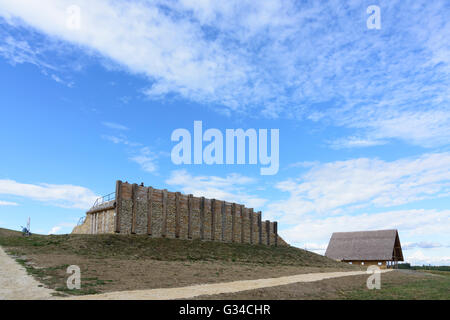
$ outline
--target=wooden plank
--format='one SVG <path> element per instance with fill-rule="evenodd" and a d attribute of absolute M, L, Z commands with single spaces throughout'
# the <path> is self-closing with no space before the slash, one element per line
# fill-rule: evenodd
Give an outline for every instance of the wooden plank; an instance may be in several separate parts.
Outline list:
<path fill-rule="evenodd" d="M 194 195 L 190 194 L 188 196 L 188 239 L 192 239 L 192 228 L 191 224 L 192 208 L 192 200 L 193 196 Z"/>
<path fill-rule="evenodd" d="M 277 222 L 275 220 L 274 225 L 274 236 L 275 234 L 274 241 L 274 245 L 277 246 L 278 242 L 277 237 L 278 239 L 277 232 L 277 228 L 278 230 L 277 226 Z"/>
<path fill-rule="evenodd" d="M 166 237 L 167 233 L 167 209 L 168 211 L 167 202 L 167 197 L 168 199 L 167 193 L 167 189 L 164 189 L 162 193 L 163 198 L 162 199 L 162 226 L 161 235 L 162 237 Z"/>
<path fill-rule="evenodd" d="M 249 220 L 250 226 L 249 225 L 250 232 L 249 230 L 250 234 L 250 244 L 253 244 L 253 216 L 254 210 L 255 209 L 251 208 L 249 210 Z"/>
<path fill-rule="evenodd" d="M 175 218 L 176 220 L 175 233 L 175 237 L 178 238 L 180 237 L 180 223 L 181 225 L 180 218 L 180 192 L 177 192 L 175 195 L 176 216 Z"/>
<path fill-rule="evenodd" d="M 231 208 L 232 218 L 232 242 L 236 241 L 235 240 L 235 231 L 236 215 L 236 203 L 233 203 Z"/>
<path fill-rule="evenodd" d="M 132 199 L 132 218 L 131 229 L 131 233 L 134 234 L 136 233 L 136 219 L 137 201 L 137 189 L 138 185 L 137 184 L 133 184 L 132 187 L 131 195 Z"/>
<path fill-rule="evenodd" d="M 116 233 L 120 233 L 120 218 L 122 203 L 122 181 L 118 180 L 116 182 L 116 199 L 115 226 L 115 231 Z"/>
<path fill-rule="evenodd" d="M 200 208 L 200 237 L 203 241 L 204 237 L 204 229 L 205 211 L 205 197 L 201 197 Z"/>
<path fill-rule="evenodd" d="M 221 241 L 225 241 L 225 234 L 226 216 L 226 205 L 225 201 L 222 201 L 221 210 L 221 222 L 222 220 L 221 227 Z"/>
<path fill-rule="evenodd" d="M 245 221 L 245 209 L 244 205 L 240 205 L 241 219 L 241 243 L 244 243 L 244 237 Z"/>
<path fill-rule="evenodd" d="M 216 219 L 215 214 L 215 205 L 216 200 L 214 199 L 212 199 L 211 202 L 211 240 L 215 240 L 215 223 Z"/>
<path fill-rule="evenodd" d="M 270 245 L 270 221 L 268 220 L 266 220 L 265 223 L 267 238 L 267 245 Z"/>
<path fill-rule="evenodd" d="M 152 201 L 153 193 L 153 188 L 151 187 L 150 186 L 147 190 L 147 233 L 148 235 L 152 235 L 152 209 L 153 199 Z"/>
<path fill-rule="evenodd" d="M 259 237 L 258 242 L 260 244 L 262 244 L 262 214 L 260 210 L 258 213 L 258 239 Z"/>

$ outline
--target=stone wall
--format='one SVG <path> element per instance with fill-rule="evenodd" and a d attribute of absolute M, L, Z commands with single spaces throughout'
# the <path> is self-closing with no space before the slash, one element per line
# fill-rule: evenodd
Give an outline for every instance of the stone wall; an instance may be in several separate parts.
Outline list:
<path fill-rule="evenodd" d="M 191 195 L 185 195 L 178 192 L 170 192 L 166 190 L 160 190 L 135 184 L 123 183 L 118 180 L 116 188 L 116 214 L 118 218 L 115 231 L 122 234 L 148 234 L 154 237 L 161 237 L 187 239 L 197 239 L 230 242 L 271 245 L 288 245 L 277 235 L 277 222 L 261 221 L 261 212 L 256 212 L 252 209 L 244 206 L 215 199 L 208 199 Z"/>
<path fill-rule="evenodd" d="M 74 234 L 91 234 L 112 233 L 114 232 L 115 224 L 115 218 L 116 214 L 115 207 L 116 206 L 115 201 L 111 201 L 94 208 L 93 208 L 87 212 L 86 217 L 83 223 L 75 227 L 72 232 Z"/>
<path fill-rule="evenodd" d="M 262 221 L 260 212 L 256 212 L 251 208 L 247 208 L 243 205 L 215 199 L 211 199 L 162 190 L 116 181 L 116 199 L 91 209 L 87 212 L 87 216 L 83 224 L 74 228 L 73 233 L 95 234 L 108 233 L 133 234 L 147 234 L 153 237 L 161 237 L 185 239 L 197 239 L 228 242 L 271 245 L 288 245 L 277 233 L 277 222 Z"/>

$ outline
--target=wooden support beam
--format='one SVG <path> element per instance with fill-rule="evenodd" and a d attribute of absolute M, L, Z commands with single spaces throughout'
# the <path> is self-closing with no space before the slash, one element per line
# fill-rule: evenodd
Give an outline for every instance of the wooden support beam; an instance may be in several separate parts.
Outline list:
<path fill-rule="evenodd" d="M 116 200 L 115 221 L 115 231 L 116 233 L 120 233 L 120 219 L 122 204 L 122 181 L 118 180 L 116 182 L 116 197 L 115 195 Z"/>
<path fill-rule="evenodd" d="M 250 224 L 249 228 L 250 230 L 249 229 L 250 235 L 250 244 L 253 244 L 253 216 L 254 210 L 255 209 L 251 208 L 249 210 L 249 224 Z"/>
<path fill-rule="evenodd" d="M 192 208 L 192 200 L 193 196 L 194 195 L 190 194 L 188 196 L 188 239 L 192 239 L 192 228 L 191 224 Z"/>
<path fill-rule="evenodd" d="M 232 242 L 235 242 L 235 233 L 236 215 L 236 203 L 233 203 L 231 208 L 232 218 L 232 228 L 231 232 L 232 236 Z"/>
<path fill-rule="evenodd" d="M 181 196 L 180 192 L 177 192 L 175 195 L 175 204 L 176 210 L 175 215 L 176 213 L 175 221 L 176 219 L 175 233 L 175 237 L 178 238 L 180 237 L 181 217 L 180 210 L 180 196 Z"/>
<path fill-rule="evenodd" d="M 167 195 L 167 189 L 164 189 L 162 193 L 162 226 L 161 235 L 162 237 L 166 237 L 167 233 L 167 209 L 168 211 L 167 200 L 168 196 Z"/>
<path fill-rule="evenodd" d="M 268 220 L 266 220 L 265 223 L 267 238 L 267 245 L 270 245 L 270 221 Z"/>
<path fill-rule="evenodd" d="M 258 244 L 262 244 L 262 215 L 260 210 L 258 213 Z"/>
<path fill-rule="evenodd" d="M 132 187 L 132 213 L 131 230 L 131 234 L 135 234 L 136 232 L 136 221 L 137 199 L 137 189 L 138 185 L 137 184 L 133 184 Z"/>
<path fill-rule="evenodd" d="M 225 201 L 222 201 L 221 210 L 221 222 L 222 220 L 221 227 L 221 241 L 225 241 L 225 233 L 226 215 L 226 205 Z"/>
<path fill-rule="evenodd" d="M 203 241 L 204 237 L 204 232 L 205 208 L 205 197 L 201 197 L 200 208 L 200 237 Z"/>
<path fill-rule="evenodd" d="M 278 244 L 278 239 L 277 241 L 278 235 L 277 233 L 278 225 L 276 221 L 274 223 L 274 231 L 273 229 L 274 235 L 274 245 L 277 246 Z"/>
<path fill-rule="evenodd" d="M 214 199 L 212 199 L 211 202 L 211 236 L 211 240 L 215 240 L 215 224 L 216 220 L 215 213 L 216 200 Z"/>
<path fill-rule="evenodd" d="M 153 199 L 152 201 L 153 193 L 153 188 L 151 187 L 150 186 L 147 190 L 147 233 L 148 235 L 152 235 L 152 211 Z"/>
<path fill-rule="evenodd" d="M 241 243 L 244 243 L 244 238 L 245 222 L 245 209 L 244 205 L 240 205 L 241 219 Z"/>

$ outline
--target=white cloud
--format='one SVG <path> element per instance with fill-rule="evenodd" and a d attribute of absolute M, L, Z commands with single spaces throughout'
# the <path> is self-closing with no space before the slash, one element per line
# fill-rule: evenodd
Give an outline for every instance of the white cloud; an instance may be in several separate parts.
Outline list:
<path fill-rule="evenodd" d="M 433 256 L 423 253 L 423 251 L 419 250 L 408 256 L 405 260 L 413 265 L 421 266 L 422 265 L 445 265 L 450 266 L 450 256 Z"/>
<path fill-rule="evenodd" d="M 336 214 L 345 209 L 348 213 L 355 209 L 369 206 L 386 207 L 414 202 L 420 200 L 450 196 L 450 153 L 431 153 L 415 158 L 402 159 L 390 162 L 374 159 L 363 158 L 316 165 L 297 179 L 288 179 L 277 184 L 276 188 L 289 194 L 289 198 L 272 203 L 268 206 L 270 215 L 288 223 L 296 222 L 304 214 Z"/>
<path fill-rule="evenodd" d="M 102 135 L 103 139 L 113 142 L 115 144 L 122 144 L 126 146 L 132 147 L 131 153 L 134 154 L 128 158 L 129 160 L 140 165 L 141 169 L 147 172 L 151 173 L 155 173 L 158 169 L 157 160 L 162 153 L 156 153 L 151 151 L 149 147 L 145 147 L 140 143 L 130 141 L 126 136 L 121 134 L 122 135 L 116 136 Z"/>
<path fill-rule="evenodd" d="M 437 242 L 422 241 L 420 242 L 411 242 L 403 243 L 402 245 L 402 249 L 404 250 L 408 250 L 418 248 L 428 249 L 435 248 L 440 248 L 445 247 L 445 245 Z"/>
<path fill-rule="evenodd" d="M 385 212 L 373 214 L 363 214 L 354 216 L 346 215 L 325 218 L 309 217 L 303 219 L 296 225 L 280 231 L 280 235 L 291 244 L 303 248 L 313 251 L 320 254 L 324 254 L 330 238 L 333 232 L 340 232 L 389 229 L 397 229 L 399 233 L 405 260 L 411 262 L 416 265 L 427 264 L 432 264 L 436 265 L 447 264 L 445 254 L 448 254 L 448 245 L 427 241 L 410 241 L 419 238 L 432 238 L 438 236 L 446 237 L 450 232 L 450 210 L 421 210 L 402 210 Z M 443 249 L 443 251 L 430 255 L 418 257 L 415 250 L 413 250 L 419 248 L 427 250 Z"/>
<path fill-rule="evenodd" d="M 19 204 L 15 202 L 5 201 L 0 200 L 0 206 L 18 206 Z"/>
<path fill-rule="evenodd" d="M 102 126 L 103 125 L 109 128 L 119 130 L 127 130 L 129 129 L 125 126 L 117 123 L 111 122 L 102 122 Z"/>
<path fill-rule="evenodd" d="M 72 230 L 76 225 L 75 223 L 61 223 L 57 225 L 52 227 L 48 233 L 49 235 L 52 234 L 70 233 Z M 63 230 L 66 232 L 61 232 L 61 230 Z"/>
<path fill-rule="evenodd" d="M 433 210 L 417 209 L 415 210 L 401 210 L 384 212 L 372 214 L 346 215 L 327 217 L 322 219 L 319 217 L 306 217 L 300 221 L 296 225 L 280 231 L 283 237 L 293 243 L 297 243 L 318 242 L 327 243 L 333 232 L 339 232 L 388 229 L 399 229 L 401 241 L 408 243 L 412 237 L 443 235 L 450 234 L 450 210 Z"/>
<path fill-rule="evenodd" d="M 42 183 L 40 184 L 26 184 L 17 182 L 13 180 L 5 180 L 0 180 L 0 194 L 2 194 L 22 197 L 47 203 L 53 205 L 68 208 L 86 209 L 90 208 L 98 196 L 93 192 L 85 187 L 70 185 L 59 185 Z"/>
<path fill-rule="evenodd" d="M 155 153 L 151 152 L 149 148 L 145 147 L 140 149 L 138 154 L 134 156 L 130 157 L 130 160 L 134 162 L 139 164 L 143 170 L 147 172 L 152 173 L 156 172 L 157 168 L 156 160 L 158 157 Z"/>
<path fill-rule="evenodd" d="M 134 142 L 129 140 L 125 135 L 122 134 L 117 136 L 107 135 L 102 135 L 101 137 L 104 139 L 114 143 L 115 144 L 121 144 L 132 147 L 139 147 L 143 145 L 140 143 Z"/>
<path fill-rule="evenodd" d="M 425 146 L 446 145 L 450 139 L 449 93 L 450 55 L 448 9 L 445 0 L 418 2 L 414 0 L 391 1 L 382 6 L 383 28 L 375 33 L 366 29 L 366 3 L 353 1 L 343 5 L 334 1 L 323 2 L 313 1 L 216 1 L 127 1 L 49 0 L 43 1 L 3 0 L 0 5 L 0 14 L 12 28 L 29 28 L 106 58 L 134 74 L 147 76 L 149 83 L 146 92 L 152 98 L 164 97 L 172 93 L 201 103 L 224 106 L 222 112 L 237 111 L 252 115 L 259 114 L 274 118 L 282 116 L 309 119 L 353 129 L 357 132 L 344 143 L 346 147 L 373 145 L 389 139 L 398 139 Z M 28 44 L 15 41 L 10 36 L 2 47 L 2 55 L 20 61 L 29 60 L 33 64 L 36 57 Z M 71 30 L 66 27 L 66 7 L 74 4 L 81 8 L 81 30 Z"/>
<path fill-rule="evenodd" d="M 55 70 L 56 68 L 44 61 L 42 57 L 39 55 L 39 51 L 32 48 L 28 42 L 24 40 L 20 40 L 16 39 L 11 36 L 5 36 L 4 40 L 0 45 L 0 56 L 2 56 L 9 61 L 13 65 L 17 64 L 28 63 L 35 65 L 39 67 L 48 69 Z"/>
<path fill-rule="evenodd" d="M 349 148 L 360 147 L 368 147 L 386 144 L 387 142 L 388 141 L 378 140 L 373 140 L 362 137 L 360 137 L 350 136 L 350 137 L 338 139 L 335 140 L 330 142 L 331 147 L 335 149 Z"/>
<path fill-rule="evenodd" d="M 207 198 L 213 199 L 213 198 L 246 205 L 247 207 L 254 208 L 259 208 L 265 204 L 268 200 L 253 195 L 247 194 L 243 187 L 255 182 L 255 180 L 251 178 L 237 174 L 230 174 L 225 177 L 211 176 L 194 176 L 190 174 L 185 170 L 179 170 L 175 171 L 172 171 L 171 176 L 165 181 L 168 185 L 175 186 L 181 189 L 181 191 L 187 194 L 193 194 L 197 196 L 203 196 Z"/>

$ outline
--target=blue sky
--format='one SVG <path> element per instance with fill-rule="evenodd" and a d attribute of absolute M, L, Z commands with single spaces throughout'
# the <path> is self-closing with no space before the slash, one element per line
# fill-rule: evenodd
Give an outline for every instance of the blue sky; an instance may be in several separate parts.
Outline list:
<path fill-rule="evenodd" d="M 98 196 L 113 192 L 116 179 L 242 203 L 262 211 L 264 218 L 279 220 L 281 235 L 292 244 L 323 254 L 332 232 L 393 228 L 399 229 L 406 259 L 413 263 L 450 264 L 450 29 L 448 1 L 193 1 L 115 1 L 53 0 L 34 2 L 15 0 L 5 0 L 0 3 L 0 151 L 0 227 L 16 229 L 31 217 L 32 231 L 42 233 L 68 233 Z M 176 128 L 185 128 L 192 132 L 194 120 L 202 120 L 204 129 L 280 129 L 280 167 L 277 175 L 261 176 L 259 165 L 173 165 L 170 154 L 175 144 L 169 137 Z M 381 29 L 367 29 L 368 5 L 379 5 L 381 12 Z M 73 4 L 81 11 L 79 28 L 70 28 L 67 23 Z"/>

